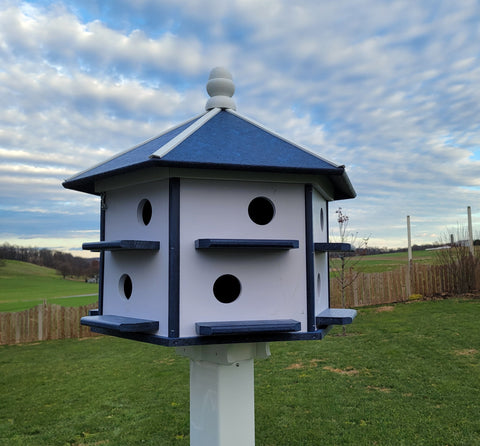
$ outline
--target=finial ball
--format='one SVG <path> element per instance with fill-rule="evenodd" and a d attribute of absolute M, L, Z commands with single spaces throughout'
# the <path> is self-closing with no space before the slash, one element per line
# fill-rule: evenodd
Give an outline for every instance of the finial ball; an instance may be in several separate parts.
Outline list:
<path fill-rule="evenodd" d="M 235 109 L 235 103 L 232 98 L 235 91 L 235 87 L 233 81 L 232 76 L 228 70 L 222 67 L 216 67 L 211 70 L 206 88 L 210 98 L 207 103 L 206 108 L 208 110 L 215 108 L 228 108 Z"/>

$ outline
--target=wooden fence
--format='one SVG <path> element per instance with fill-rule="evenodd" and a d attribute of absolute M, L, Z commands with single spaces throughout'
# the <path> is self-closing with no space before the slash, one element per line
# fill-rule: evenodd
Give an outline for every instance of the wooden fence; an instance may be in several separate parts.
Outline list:
<path fill-rule="evenodd" d="M 473 292 L 480 289 L 480 264 L 473 268 L 468 278 L 460 277 L 449 266 L 413 264 L 409 270 L 408 265 L 392 271 L 377 273 L 360 273 L 354 279 L 351 273 L 347 273 L 345 283 L 351 283 L 351 285 L 345 288 L 345 307 L 352 307 L 384 304 L 408 301 L 412 295 L 420 295 L 424 297 L 428 297 L 449 294 L 458 294 L 463 287 L 463 292 Z M 330 285 L 331 307 L 342 307 L 341 290 L 341 283 L 337 278 L 331 278 Z M 464 284 L 458 283 L 463 280 Z M 460 287 L 466 285 L 468 280 L 468 286 Z"/>
<path fill-rule="evenodd" d="M 385 304 L 410 300 L 411 295 L 431 296 L 458 293 L 459 281 L 463 284 L 468 282 L 468 291 L 480 290 L 480 265 L 475 266 L 469 273 L 468 277 L 454 272 L 446 266 L 420 265 L 413 264 L 410 269 L 406 266 L 393 271 L 378 273 L 360 273 L 345 290 L 345 307 L 352 307 Z M 41 304 L 31 309 L 13 313 L 0 313 L 0 344 L 13 344 L 46 340 L 98 336 L 87 327 L 80 325 L 80 318 L 88 314 L 89 310 L 97 307 L 97 303 L 79 307 L 64 307 L 56 305 Z M 333 277 L 330 282 L 331 307 L 342 307 L 341 294 L 341 283 Z M 350 281 L 351 277 L 348 272 L 346 282 Z"/>
<path fill-rule="evenodd" d="M 89 327 L 80 326 L 80 318 L 88 314 L 88 310 L 97 308 L 97 303 L 79 307 L 65 307 L 57 305 L 45 304 L 41 304 L 33 308 L 19 312 L 6 312 L 0 313 L 0 345 L 5 344 L 12 344 L 46 340 L 88 337 L 98 335 L 91 332 Z"/>

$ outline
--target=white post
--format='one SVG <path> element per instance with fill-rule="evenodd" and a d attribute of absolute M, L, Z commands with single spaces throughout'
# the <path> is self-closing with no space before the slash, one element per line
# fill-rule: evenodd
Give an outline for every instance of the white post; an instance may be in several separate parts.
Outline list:
<path fill-rule="evenodd" d="M 409 264 L 411 263 L 412 259 L 412 254 L 411 237 L 411 233 L 410 216 L 407 216 L 407 227 L 408 245 L 408 260 Z"/>
<path fill-rule="evenodd" d="M 407 226 L 408 248 L 408 262 L 407 271 L 406 286 L 407 298 L 410 297 L 411 293 L 411 269 L 413 256 L 412 255 L 411 237 L 411 233 L 410 216 L 407 216 Z"/>
<path fill-rule="evenodd" d="M 468 223 L 468 228 L 469 242 L 469 246 L 470 252 L 473 256 L 474 254 L 473 233 L 472 225 L 471 208 L 470 206 L 469 206 L 467 207 Z"/>
<path fill-rule="evenodd" d="M 37 306 L 38 315 L 37 313 L 38 321 L 38 340 L 41 341 L 43 340 L 43 314 L 44 314 L 43 310 L 45 305 L 42 303 Z"/>
<path fill-rule="evenodd" d="M 267 358 L 270 354 L 268 343 L 252 343 L 250 344 L 232 344 L 180 347 L 176 348 L 177 354 L 190 358 L 190 446 L 253 446 L 255 442 L 254 399 L 254 358 Z"/>

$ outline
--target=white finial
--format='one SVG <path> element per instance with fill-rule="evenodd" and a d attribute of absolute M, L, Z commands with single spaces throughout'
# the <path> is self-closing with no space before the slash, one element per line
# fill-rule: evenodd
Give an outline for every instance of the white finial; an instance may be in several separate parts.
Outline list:
<path fill-rule="evenodd" d="M 235 87 L 230 72 L 224 68 L 220 67 L 216 67 L 211 70 L 208 82 L 206 88 L 210 98 L 207 102 L 206 107 L 205 107 L 207 111 L 215 108 L 231 109 L 236 110 L 235 102 L 232 98 L 235 91 Z"/>

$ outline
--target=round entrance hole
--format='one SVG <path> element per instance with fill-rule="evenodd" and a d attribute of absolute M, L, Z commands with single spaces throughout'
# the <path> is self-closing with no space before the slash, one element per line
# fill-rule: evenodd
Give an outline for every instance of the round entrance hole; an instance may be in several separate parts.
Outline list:
<path fill-rule="evenodd" d="M 251 220 L 255 223 L 259 225 L 265 225 L 271 222 L 274 217 L 275 213 L 275 208 L 273 202 L 269 199 L 265 197 L 261 196 L 253 199 L 250 203 L 248 207 L 248 213 Z"/>
<path fill-rule="evenodd" d="M 137 214 L 139 222 L 143 223 L 146 227 L 150 222 L 152 217 L 152 207 L 151 202 L 147 199 L 142 199 L 138 206 Z"/>
<path fill-rule="evenodd" d="M 234 302 L 239 296 L 241 291 L 241 286 L 240 282 L 237 277 L 230 274 L 226 274 L 218 277 L 213 286 L 213 292 L 216 299 L 220 302 L 226 304 Z"/>
<path fill-rule="evenodd" d="M 131 296 L 133 291 L 133 284 L 131 279 L 129 275 L 125 274 L 123 274 L 120 279 L 119 284 L 119 288 L 120 294 L 128 300 Z"/>

